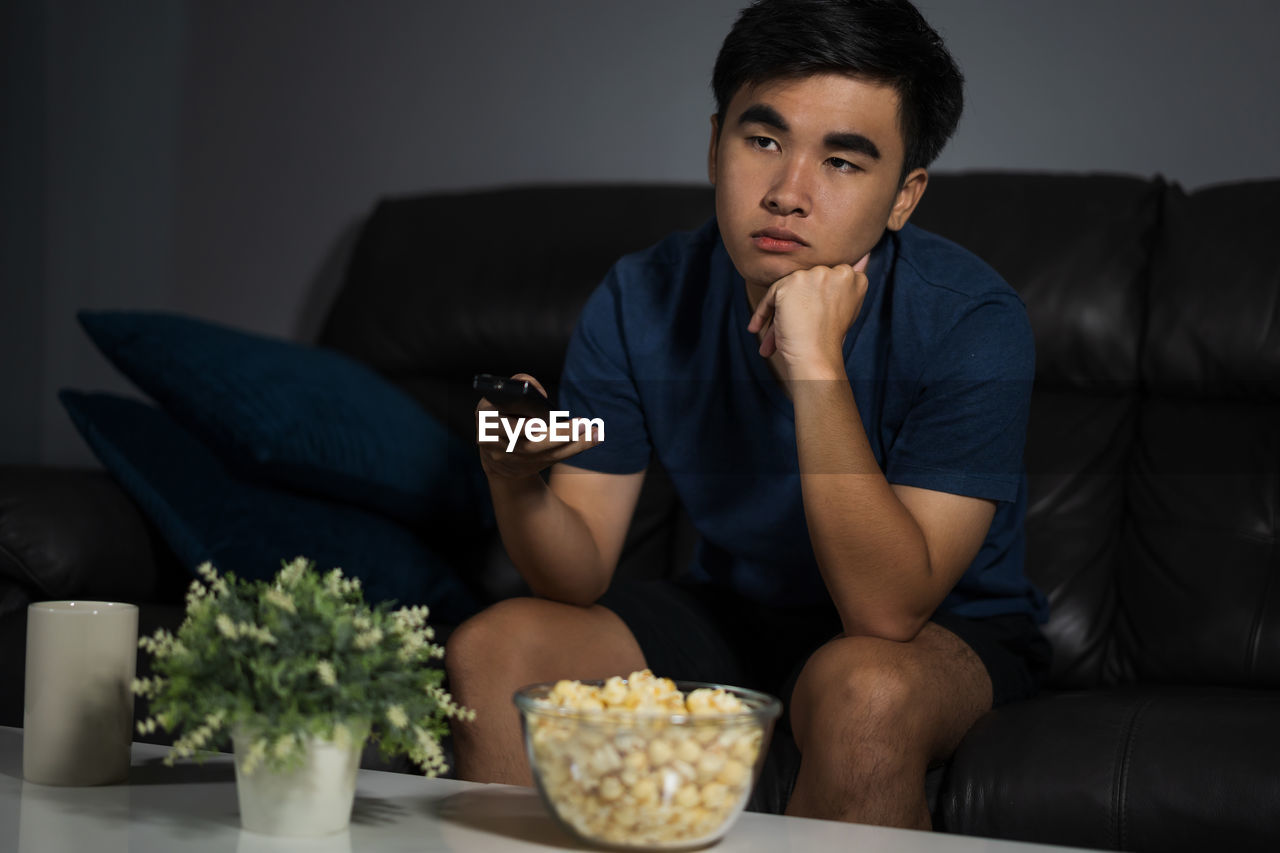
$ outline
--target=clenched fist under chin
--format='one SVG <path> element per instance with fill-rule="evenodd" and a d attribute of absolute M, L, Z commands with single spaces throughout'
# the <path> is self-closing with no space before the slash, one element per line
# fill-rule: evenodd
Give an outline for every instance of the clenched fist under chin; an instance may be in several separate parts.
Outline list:
<path fill-rule="evenodd" d="M 747 327 L 751 333 L 765 332 L 759 349 L 761 356 L 768 358 L 776 352 L 781 355 L 782 367 L 788 378 L 801 378 L 811 375 L 824 375 L 833 368 L 843 369 L 842 345 L 846 333 L 858 315 L 868 288 L 868 279 L 865 273 L 869 255 L 852 265 L 818 266 L 793 272 L 774 282 L 756 307 Z"/>

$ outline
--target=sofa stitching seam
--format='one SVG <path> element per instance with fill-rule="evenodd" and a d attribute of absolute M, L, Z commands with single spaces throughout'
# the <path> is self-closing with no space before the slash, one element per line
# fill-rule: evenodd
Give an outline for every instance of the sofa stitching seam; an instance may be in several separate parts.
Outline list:
<path fill-rule="evenodd" d="M 1134 745 L 1143 715 L 1153 700 L 1148 698 L 1135 709 L 1129 719 L 1119 743 L 1119 753 L 1114 782 L 1112 822 L 1114 828 L 1112 838 L 1117 845 L 1117 849 L 1126 849 L 1129 831 L 1127 816 L 1127 790 Z"/>
<path fill-rule="evenodd" d="M 1262 642 L 1262 631 L 1265 620 L 1267 607 L 1270 597 L 1275 573 L 1269 571 L 1265 573 L 1262 587 L 1257 603 L 1245 656 L 1244 671 L 1246 677 L 1254 675 L 1257 664 Z M 1272 550 L 1274 556 L 1280 556 L 1280 545 L 1273 545 Z M 1279 560 L 1270 560 L 1270 564 L 1276 564 Z"/>
<path fill-rule="evenodd" d="M 1128 528 L 1135 523 L 1133 516 L 1133 478 L 1138 474 L 1135 449 L 1141 440 L 1149 384 L 1145 368 L 1145 357 L 1149 341 L 1153 300 L 1155 257 L 1162 247 L 1168 214 L 1169 194 L 1173 189 L 1162 177 L 1157 176 L 1152 180 L 1151 203 L 1154 207 L 1149 230 L 1142 234 L 1143 262 L 1138 274 L 1140 306 L 1135 369 L 1135 386 L 1130 398 L 1134 408 L 1124 460 L 1119 469 L 1122 474 L 1120 504 L 1122 508 L 1120 523 L 1121 548 L 1123 552 L 1132 552 L 1132 534 Z M 1130 680 L 1136 665 L 1123 639 L 1126 628 L 1121 622 L 1130 620 L 1129 608 L 1122 592 L 1119 569 L 1112 569 L 1109 585 L 1117 605 L 1107 629 L 1107 639 L 1100 668 L 1103 682 L 1107 680 L 1108 659 L 1121 676 L 1115 680 Z"/>

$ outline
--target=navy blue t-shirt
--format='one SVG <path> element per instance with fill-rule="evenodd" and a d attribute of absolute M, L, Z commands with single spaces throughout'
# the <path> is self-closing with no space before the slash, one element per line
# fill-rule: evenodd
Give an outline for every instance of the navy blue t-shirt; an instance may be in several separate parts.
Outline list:
<path fill-rule="evenodd" d="M 645 470 L 653 453 L 667 470 L 701 537 L 691 570 L 694 579 L 724 585 L 760 602 L 815 604 L 830 600 L 813 553 L 804 515 L 792 403 L 758 351 L 758 339 L 746 329 L 751 314 L 743 279 L 734 268 L 713 219 L 696 232 L 672 235 L 650 249 L 623 257 L 589 298 L 572 337 L 560 385 L 560 407 L 577 416 L 603 419 L 605 442 L 566 461 L 569 465 L 614 474 Z M 979 258 L 950 242 L 910 225 L 898 232 L 886 231 L 865 268 L 870 283 L 861 309 L 844 342 L 845 365 L 864 427 L 875 456 L 889 482 L 997 501 L 997 511 L 979 554 L 939 609 L 975 618 L 1021 611 L 1045 621 L 1048 603 L 1023 574 L 1026 483 L 1022 459 L 1034 367 L 1034 343 L 1026 312 L 1016 292 Z"/>

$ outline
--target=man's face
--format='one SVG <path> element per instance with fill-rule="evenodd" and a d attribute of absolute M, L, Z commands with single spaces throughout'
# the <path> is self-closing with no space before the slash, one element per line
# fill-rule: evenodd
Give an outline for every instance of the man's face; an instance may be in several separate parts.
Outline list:
<path fill-rule="evenodd" d="M 736 267 L 751 287 L 766 287 L 795 270 L 857 262 L 876 244 L 886 227 L 896 230 L 905 225 L 928 180 L 922 168 L 900 181 L 905 151 L 898 121 L 899 100 L 895 88 L 831 72 L 802 78 L 774 80 L 740 89 L 731 99 L 721 128 L 714 119 L 708 171 L 716 190 L 716 210 L 722 238 Z"/>

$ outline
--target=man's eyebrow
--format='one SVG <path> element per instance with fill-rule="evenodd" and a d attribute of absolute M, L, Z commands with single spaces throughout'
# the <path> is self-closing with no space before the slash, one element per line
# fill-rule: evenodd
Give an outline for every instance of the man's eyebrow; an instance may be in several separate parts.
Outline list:
<path fill-rule="evenodd" d="M 847 132 L 828 133 L 824 138 L 824 142 L 827 147 L 863 154 L 877 161 L 881 159 L 881 154 L 875 143 L 869 138 L 859 133 Z"/>
<path fill-rule="evenodd" d="M 829 148 L 859 153 L 878 161 L 881 157 L 881 153 L 877 145 L 865 135 L 853 132 L 833 132 L 824 136 L 824 144 Z M 790 128 L 784 117 L 768 104 L 755 104 L 746 108 L 738 117 L 738 124 L 756 123 L 771 127 L 786 133 Z"/>
<path fill-rule="evenodd" d="M 784 118 L 773 108 L 765 104 L 755 104 L 745 109 L 738 118 L 738 124 L 756 123 L 765 125 L 784 132 L 790 129 Z"/>

